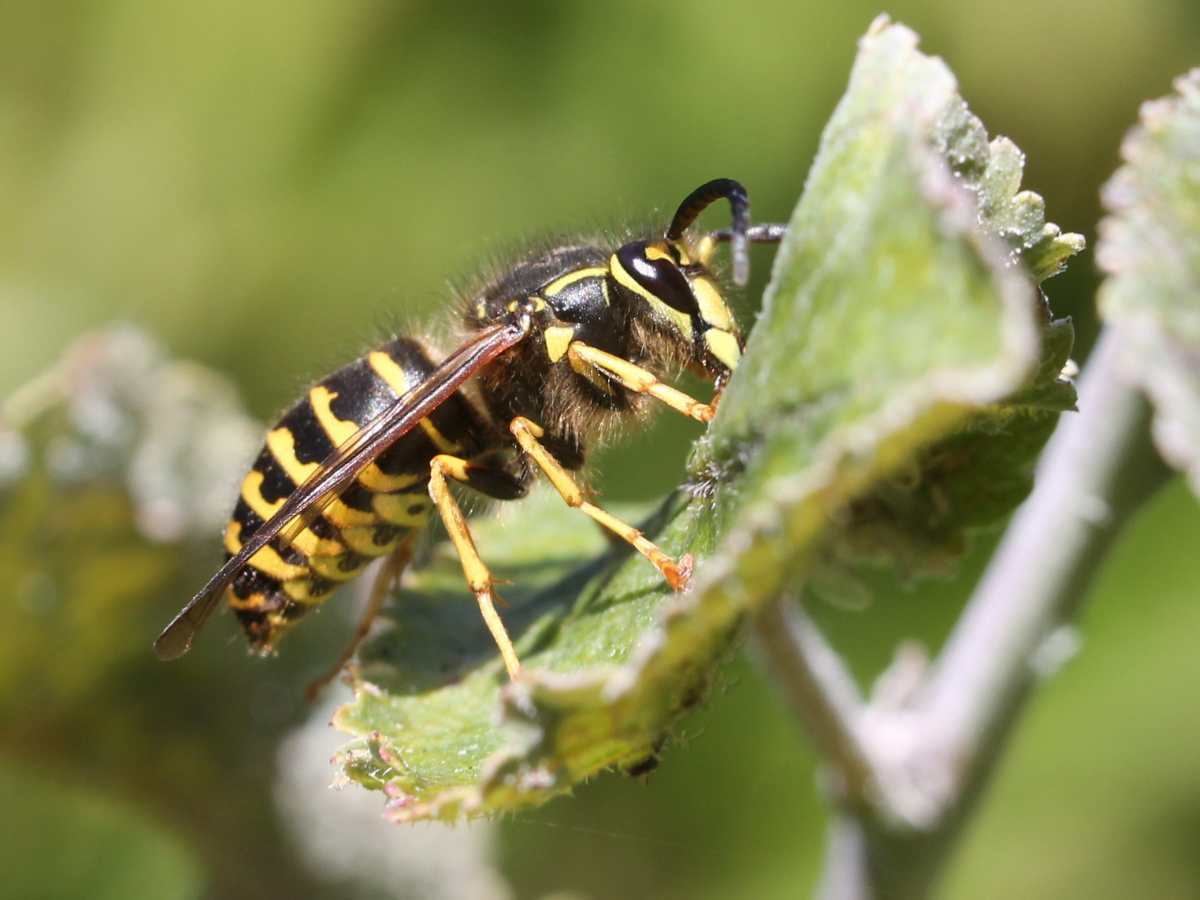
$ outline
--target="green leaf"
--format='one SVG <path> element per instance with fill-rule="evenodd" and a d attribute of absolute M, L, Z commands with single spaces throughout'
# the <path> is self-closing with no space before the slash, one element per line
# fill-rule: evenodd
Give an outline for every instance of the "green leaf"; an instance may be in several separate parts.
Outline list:
<path fill-rule="evenodd" d="M 1122 146 L 1123 165 L 1103 189 L 1103 201 L 1110 214 L 1101 223 L 1097 259 L 1108 276 L 1101 289 L 1098 302 L 1103 319 L 1122 330 L 1125 369 L 1145 390 L 1155 405 L 1154 438 L 1165 459 L 1186 474 L 1194 492 L 1200 493 L 1200 68 L 1174 81 L 1177 94 L 1142 105 L 1140 123 L 1129 132 Z"/>
<path fill-rule="evenodd" d="M 178 578 L 188 559 L 184 536 L 214 537 L 224 517 L 237 477 L 256 441 L 257 426 L 245 416 L 232 386 L 224 378 L 194 363 L 169 359 L 159 345 L 136 328 L 118 326 L 79 338 L 56 365 L 5 400 L 0 417 L 0 699 L 0 718 L 30 721 L 32 717 L 57 716 L 73 704 L 84 703 L 105 677 L 132 660 L 147 658 L 147 614 L 161 615 L 161 595 Z"/>
<path fill-rule="evenodd" d="M 909 578 L 923 573 L 949 574 L 964 551 L 970 529 L 992 524 L 1010 513 L 1031 491 L 1033 464 L 1062 411 L 1075 407 L 1075 389 L 1061 374 L 1070 357 L 1073 335 L 1069 321 L 1053 322 L 1044 300 L 1026 299 L 1041 331 L 1041 360 L 1016 393 L 947 425 L 945 437 L 912 451 L 907 461 L 889 473 L 877 473 L 877 485 L 842 509 L 822 548 L 822 570 L 859 560 L 887 562 Z M 968 110 L 943 62 L 915 53 L 910 32 L 898 26 L 864 43 L 879 50 L 869 71 L 861 54 L 851 86 L 880 92 L 878 102 L 891 116 L 874 124 L 844 100 L 824 136 L 823 147 L 842 140 L 843 128 L 865 144 L 879 131 L 890 134 L 905 126 L 899 120 L 921 106 L 916 141 L 932 144 L 949 168 L 936 167 L 907 181 L 923 192 L 935 221 L 923 223 L 930 230 L 951 226 L 968 235 L 991 267 L 1023 267 L 1036 283 L 1060 270 L 1065 258 L 1083 248 L 1083 238 L 1045 222 L 1043 199 L 1030 191 L 1019 191 L 1025 156 L 1003 136 L 990 141 L 982 122 Z M 819 226 L 838 236 L 836 248 L 814 240 L 806 245 L 812 257 L 796 268 L 796 283 L 785 290 L 813 294 L 806 314 L 793 319 L 787 339 L 773 340 L 782 324 L 765 318 L 757 334 L 770 334 L 779 360 L 756 354 L 750 366 L 774 366 L 772 374 L 754 376 L 758 382 L 785 382 L 814 396 L 827 396 L 832 389 L 819 380 L 839 379 L 836 389 L 863 390 L 853 382 L 877 374 L 883 387 L 907 375 L 905 354 L 943 340 L 956 343 L 946 361 L 969 362 L 973 344 L 960 340 L 951 318 L 971 311 L 965 305 L 948 303 L 941 321 L 936 307 L 926 307 L 927 318 L 894 310 L 893 338 L 882 348 L 851 347 L 844 339 L 871 329 L 876 340 L 888 332 L 880 320 L 887 304 L 917 304 L 915 298 L 889 289 L 898 266 L 932 266 L 923 273 L 912 271 L 903 282 L 919 297 L 971 292 L 970 284 L 923 285 L 921 280 L 960 277 L 961 266 L 938 262 L 937 252 L 963 252 L 961 246 L 935 245 L 923 253 L 902 245 L 874 249 L 876 270 L 867 267 L 872 255 L 850 242 L 865 229 L 822 218 Z M 887 197 L 866 195 L 873 207 L 845 207 L 846 215 L 876 215 L 876 227 L 866 232 L 869 241 L 891 240 Z M 856 165 L 848 171 L 829 171 L 828 196 L 843 202 L 846 187 L 866 172 Z M 785 359 L 800 346 L 808 357 L 817 352 L 813 336 L 827 332 L 832 336 L 821 359 Z M 839 299 L 847 291 L 866 299 L 864 310 Z M 911 79 L 901 87 L 888 67 L 906 68 Z M 819 369 L 811 386 L 792 368 Z M 751 414 L 752 403 L 739 399 L 729 405 Z M 793 218 L 792 235 L 812 226 Z M 887 93 L 916 88 L 913 97 Z"/>
<path fill-rule="evenodd" d="M 825 569 L 885 562 L 910 581 L 920 576 L 953 574 L 973 532 L 1001 521 L 1027 497 L 1033 486 L 1033 470 L 1041 450 L 1053 431 L 1060 412 L 1075 409 L 1075 387 L 1061 374 L 1068 362 L 1074 334 L 1069 320 L 1051 321 L 1047 318 L 1042 329 L 1042 360 L 1022 387 L 998 403 L 986 405 L 963 417 L 945 436 L 918 450 L 906 466 L 881 478 L 867 494 L 851 502 L 825 541 L 821 562 Z"/>
<path fill-rule="evenodd" d="M 1063 234 L 1057 225 L 1046 222 L 1043 198 L 1031 191 L 1020 191 L 1025 159 L 1023 152 L 1008 138 L 999 136 L 989 142 L 984 126 L 959 97 L 947 106 L 935 128 L 934 142 L 954 173 L 968 189 L 976 194 L 980 223 L 984 231 L 1001 239 L 1009 246 L 1012 257 L 1020 260 L 1035 283 L 1039 284 L 1065 267 L 1065 260 L 1083 249 L 1086 243 L 1081 235 L 1070 233 Z"/>
<path fill-rule="evenodd" d="M 915 34 L 880 17 L 864 39 L 845 95 L 832 118 L 779 254 L 760 318 L 709 432 L 692 453 L 689 478 L 644 528 L 669 554 L 691 553 L 700 563 L 690 590 L 675 596 L 646 562 L 620 547 L 584 563 L 544 589 L 505 591 L 525 671 L 510 684 L 460 588 L 455 597 L 423 576 L 395 602 L 396 628 L 364 648 L 354 701 L 341 709 L 334 724 L 359 737 L 339 755 L 343 777 L 390 794 L 389 815 L 395 820 L 496 814 L 540 802 L 613 765 L 636 775 L 650 771 L 678 719 L 706 699 L 747 615 L 811 572 L 837 546 L 877 533 L 884 547 L 940 545 L 911 503 L 893 504 L 891 515 L 872 519 L 863 512 L 896 484 L 909 484 L 927 506 L 951 497 L 956 528 L 1002 514 L 1025 483 L 1028 457 L 1073 395 L 1057 379 L 1071 344 L 1067 325 L 1050 326 L 1044 304 L 1016 256 L 1043 275 L 1077 243 L 1048 236 L 1038 203 L 1016 192 L 1021 161 L 1003 145 L 995 160 L 981 126 L 966 112 L 947 66 L 917 52 Z M 550 495 L 506 531 L 527 533 L 529 579 L 552 577 L 535 563 L 559 545 L 570 545 L 549 567 L 569 566 L 571 553 L 585 559 L 589 522 L 572 523 Z M 980 479 L 997 482 L 990 494 L 972 498 Z M 488 526 L 480 524 L 482 553 L 490 557 Z M 940 488 L 923 486 L 936 471 L 947 472 Z M 525 529 L 538 521 L 549 533 L 540 540 Z"/>

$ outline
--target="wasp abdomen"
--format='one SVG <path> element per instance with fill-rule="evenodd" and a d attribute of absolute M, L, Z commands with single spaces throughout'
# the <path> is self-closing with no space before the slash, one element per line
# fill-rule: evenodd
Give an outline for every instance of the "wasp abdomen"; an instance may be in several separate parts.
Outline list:
<path fill-rule="evenodd" d="M 259 551 L 233 581 L 231 603 L 254 648 L 268 650 L 286 626 L 329 597 L 340 584 L 354 578 L 375 559 L 392 551 L 411 531 L 425 526 L 432 505 L 428 492 L 430 461 L 436 454 L 475 455 L 481 417 L 463 397 L 455 395 L 369 465 L 286 546 L 277 538 Z M 423 348 L 413 340 L 400 338 L 318 382 L 280 420 L 268 434 L 266 444 L 241 486 L 241 494 L 226 531 L 225 548 L 231 558 L 333 451 L 402 395 L 424 380 L 434 368 Z"/>

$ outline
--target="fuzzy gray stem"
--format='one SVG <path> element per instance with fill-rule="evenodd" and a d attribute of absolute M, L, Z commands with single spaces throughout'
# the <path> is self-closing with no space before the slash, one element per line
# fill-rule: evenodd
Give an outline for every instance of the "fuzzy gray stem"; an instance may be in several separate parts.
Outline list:
<path fill-rule="evenodd" d="M 838 813 L 831 819 L 827 832 L 825 854 L 821 879 L 815 894 L 815 900 L 872 900 L 870 881 L 866 870 L 867 846 L 861 825 L 855 817 L 847 813 Z"/>
<path fill-rule="evenodd" d="M 824 757 L 833 765 L 836 784 L 831 785 L 839 801 L 854 807 L 866 804 L 877 782 L 860 735 L 863 706 L 857 687 L 841 658 L 803 611 L 790 597 L 766 605 L 755 620 L 755 635 L 771 673 L 793 713 Z"/>
<path fill-rule="evenodd" d="M 1038 678 L 1066 656 L 1055 652 L 1071 642 L 1060 640 L 1079 607 L 1099 564 L 1130 515 L 1169 477 L 1149 442 L 1150 409 L 1145 397 L 1120 374 L 1121 332 L 1106 327 L 1080 380 L 1080 413 L 1065 415 L 1040 460 L 1035 490 L 1016 514 L 922 690 L 905 710 L 846 704 L 839 696 L 840 659 L 834 666 L 825 657 L 833 652 L 810 623 L 797 631 L 783 605 L 758 622 L 758 633 L 792 705 L 813 733 L 823 754 L 844 771 L 862 770 L 865 786 L 880 782 L 896 797 L 921 794 L 935 813 L 924 826 L 902 827 L 885 816 L 891 804 L 844 804 L 831 827 L 819 900 L 916 900 L 927 897 L 967 821 L 1021 707 Z M 911 779 L 912 772 L 941 772 L 940 778 Z"/>
<path fill-rule="evenodd" d="M 1073 617 L 1103 556 L 1129 515 L 1166 479 L 1166 469 L 1147 457 L 1149 405 L 1140 391 L 1126 382 L 1119 371 L 1120 331 L 1108 326 L 1091 354 L 1080 387 L 1079 414 L 1066 413 L 1040 460 L 1035 491 L 1018 510 L 930 675 L 921 715 L 937 746 L 930 749 L 959 769 L 959 786 L 972 780 L 972 767 L 978 766 L 1041 669 L 1045 672 L 1048 643 Z"/>

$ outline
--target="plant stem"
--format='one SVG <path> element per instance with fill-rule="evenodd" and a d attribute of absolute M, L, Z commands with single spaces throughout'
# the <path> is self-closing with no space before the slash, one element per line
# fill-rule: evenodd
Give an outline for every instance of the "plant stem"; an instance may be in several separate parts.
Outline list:
<path fill-rule="evenodd" d="M 1071 640 L 1059 640 L 1079 608 L 1099 564 L 1127 520 L 1170 474 L 1154 453 L 1149 438 L 1150 407 L 1141 393 L 1122 378 L 1119 368 L 1121 333 L 1111 326 L 1104 329 L 1080 382 L 1079 414 L 1065 414 L 1039 462 L 1035 489 L 1016 514 L 924 685 L 912 702 L 901 709 L 847 702 L 844 666 L 809 620 L 786 605 L 766 608 L 756 630 L 791 706 L 848 788 L 830 834 L 819 900 L 918 900 L 928 895 L 1003 748 L 1004 740 L 1036 681 L 1065 659 Z M 910 816 L 896 816 L 897 804 L 877 792 L 875 803 L 861 803 L 873 784 L 894 798 L 921 797 L 935 814 L 924 824 Z"/>
<path fill-rule="evenodd" d="M 866 859 L 867 847 L 860 822 L 850 813 L 838 811 L 832 818 L 828 827 L 824 864 L 821 879 L 815 894 L 815 900 L 869 900 L 871 895 L 866 869 L 862 862 Z"/>
<path fill-rule="evenodd" d="M 787 597 L 767 604 L 754 621 L 755 635 L 772 674 L 797 719 L 801 722 L 821 754 L 832 763 L 840 783 L 836 792 L 840 801 L 855 808 L 866 805 L 878 782 L 860 737 L 860 727 L 864 707 L 855 683 L 840 657 L 796 602 Z"/>
<path fill-rule="evenodd" d="M 1000 747 L 996 737 L 1005 731 L 1034 681 L 1054 663 L 1052 641 L 1076 614 L 1103 558 L 1128 518 L 1170 475 L 1154 454 L 1149 441 L 1150 407 L 1142 393 L 1124 380 L 1119 370 L 1121 334 L 1110 326 L 1101 334 L 1080 384 L 1079 414 L 1065 414 L 1039 462 L 1035 490 L 1018 510 L 932 670 L 921 705 L 921 715 L 930 731 L 931 751 L 958 763 L 960 787 L 978 779 L 972 768 L 987 767 Z"/>

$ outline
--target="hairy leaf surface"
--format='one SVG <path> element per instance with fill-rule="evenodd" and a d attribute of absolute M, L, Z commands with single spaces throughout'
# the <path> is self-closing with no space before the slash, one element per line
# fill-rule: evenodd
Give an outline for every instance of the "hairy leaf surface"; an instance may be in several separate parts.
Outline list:
<path fill-rule="evenodd" d="M 680 717 L 706 700 L 747 616 L 840 554 L 883 556 L 918 571 L 954 558 L 966 527 L 995 520 L 1025 495 L 1031 458 L 1074 393 L 1058 376 L 1071 348 L 1069 325 L 1052 325 L 1035 285 L 1081 245 L 1044 221 L 1040 197 L 1018 192 L 1022 158 L 1010 141 L 991 141 L 958 96 L 954 78 L 942 61 L 919 54 L 914 33 L 881 17 L 863 40 L 846 94 L 833 115 L 776 261 L 764 308 L 710 430 L 692 454 L 689 478 L 644 527 L 671 555 L 692 554 L 700 564 L 689 591 L 674 596 L 647 562 L 621 547 L 593 557 L 594 527 L 547 495 L 505 528 L 480 524 L 482 551 L 516 587 L 503 589 L 525 671 L 509 684 L 468 596 L 451 584 L 453 565 L 417 578 L 395 603 L 396 628 L 366 647 L 356 681 L 357 698 L 337 715 L 336 725 L 359 737 L 339 757 L 346 778 L 390 794 L 389 815 L 396 820 L 495 814 L 539 803 L 609 766 L 639 775 L 651 770 Z"/>
<path fill-rule="evenodd" d="M 1162 455 L 1187 475 L 1193 491 L 1200 493 L 1200 68 L 1175 81 L 1176 95 L 1143 104 L 1139 125 L 1130 131 L 1121 147 L 1125 163 L 1103 189 L 1103 201 L 1110 214 L 1101 224 L 1098 262 L 1109 275 L 1101 290 L 1099 302 L 1102 317 L 1122 330 L 1128 372 L 1147 391 L 1155 406 L 1154 437 Z"/>

